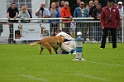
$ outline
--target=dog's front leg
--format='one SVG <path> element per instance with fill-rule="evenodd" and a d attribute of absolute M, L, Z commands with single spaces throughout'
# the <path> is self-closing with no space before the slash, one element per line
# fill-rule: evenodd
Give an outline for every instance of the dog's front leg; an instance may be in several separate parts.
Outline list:
<path fill-rule="evenodd" d="M 57 55 L 58 46 L 57 48 L 53 47 L 54 50 Z"/>
<path fill-rule="evenodd" d="M 41 54 L 44 48 L 40 47 L 40 54 Z"/>

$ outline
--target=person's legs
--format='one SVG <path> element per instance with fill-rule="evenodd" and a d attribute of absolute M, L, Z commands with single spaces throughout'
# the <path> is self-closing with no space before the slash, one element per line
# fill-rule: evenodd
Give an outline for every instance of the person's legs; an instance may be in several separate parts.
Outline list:
<path fill-rule="evenodd" d="M 97 41 L 98 36 L 97 31 L 97 26 L 96 28 L 94 25 L 93 30 L 94 41 Z"/>
<path fill-rule="evenodd" d="M 8 43 L 10 44 L 13 40 L 13 24 L 10 24 L 9 27 L 10 35 L 9 33 Z"/>
<path fill-rule="evenodd" d="M 64 32 L 65 32 L 70 35 L 70 23 L 65 23 L 65 25 Z"/>
<path fill-rule="evenodd" d="M 73 54 L 75 50 L 76 49 L 72 48 L 70 44 L 72 42 L 68 41 L 70 42 L 66 42 L 62 43 L 61 47 L 62 51 L 62 54 L 65 54 L 65 51 L 67 55 L 69 53 Z M 60 52 L 61 52 L 61 51 L 60 50 Z"/>
<path fill-rule="evenodd" d="M 116 32 L 116 28 L 112 28 L 109 30 L 111 30 L 112 42 L 112 47 L 115 48 L 117 47 L 116 41 L 117 43 Z"/>
<path fill-rule="evenodd" d="M 107 34 L 108 36 L 108 31 L 109 29 L 108 28 L 104 28 L 103 30 L 103 34 L 102 38 L 101 47 L 99 48 L 105 48 L 106 40 Z"/>
<path fill-rule="evenodd" d="M 50 25 L 50 36 L 53 36 L 53 33 L 54 27 L 52 22 Z"/>
<path fill-rule="evenodd" d="M 116 29 L 117 33 L 117 39 L 121 41 L 122 41 L 122 27 L 120 28 L 117 30 Z"/>
<path fill-rule="evenodd" d="M 101 41 L 102 33 L 102 28 L 100 27 L 98 27 L 98 41 Z"/>
<path fill-rule="evenodd" d="M 54 31 L 53 36 L 55 36 L 55 32 L 58 28 L 59 30 L 59 24 L 57 23 L 54 24 L 54 28 L 53 33 Z"/>
<path fill-rule="evenodd" d="M 84 40 L 85 42 L 86 40 L 86 36 L 87 38 L 86 34 L 87 30 L 86 31 L 87 27 L 86 24 L 81 24 L 81 27 L 82 37 Z"/>
<path fill-rule="evenodd" d="M 76 42 L 74 41 L 70 41 L 70 42 L 69 46 L 75 50 L 76 50 Z"/>

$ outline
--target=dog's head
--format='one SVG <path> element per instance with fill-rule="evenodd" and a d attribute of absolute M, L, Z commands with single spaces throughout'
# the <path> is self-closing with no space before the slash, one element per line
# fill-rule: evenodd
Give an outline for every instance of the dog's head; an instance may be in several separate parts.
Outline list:
<path fill-rule="evenodd" d="M 64 37 L 62 36 L 56 36 L 58 41 L 56 42 L 61 45 L 64 41 Z"/>

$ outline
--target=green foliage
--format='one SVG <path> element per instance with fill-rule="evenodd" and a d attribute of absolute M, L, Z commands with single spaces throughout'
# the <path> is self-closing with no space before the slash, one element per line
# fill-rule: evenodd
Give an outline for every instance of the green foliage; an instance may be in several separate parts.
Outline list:
<path fill-rule="evenodd" d="M 123 62 L 124 56 L 124 44 L 120 44 L 122 43 L 118 44 L 118 49 L 113 49 L 111 48 L 111 44 L 107 44 L 106 49 L 100 50 L 99 48 L 100 44 L 85 44 L 83 45 L 83 49 L 84 59 L 85 57 L 86 61 L 73 61 L 74 58 L 75 60 L 75 55 L 55 55 L 55 53 L 54 53 L 51 55 L 49 54 L 47 50 L 44 50 L 42 55 L 39 55 L 39 45 L 32 47 L 28 45 L 23 45 L 19 44 L 15 45 L 9 45 L 1 44 L 0 47 L 0 82 L 123 82 L 124 80 L 124 60 Z"/>

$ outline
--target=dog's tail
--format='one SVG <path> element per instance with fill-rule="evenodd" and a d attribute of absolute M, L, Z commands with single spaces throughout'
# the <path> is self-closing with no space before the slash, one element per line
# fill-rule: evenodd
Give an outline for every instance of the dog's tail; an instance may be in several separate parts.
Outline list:
<path fill-rule="evenodd" d="M 35 46 L 36 44 L 40 44 L 39 40 L 38 42 L 36 42 L 30 43 L 31 46 Z"/>

